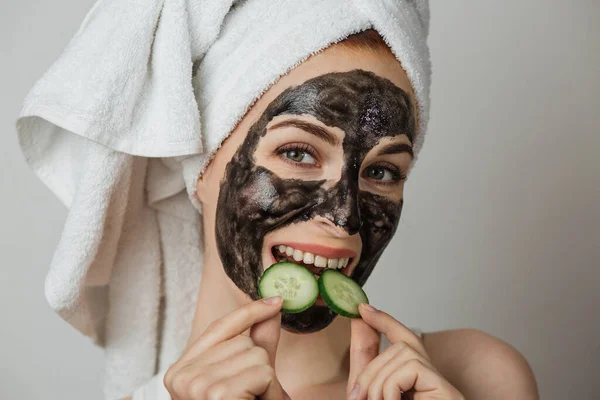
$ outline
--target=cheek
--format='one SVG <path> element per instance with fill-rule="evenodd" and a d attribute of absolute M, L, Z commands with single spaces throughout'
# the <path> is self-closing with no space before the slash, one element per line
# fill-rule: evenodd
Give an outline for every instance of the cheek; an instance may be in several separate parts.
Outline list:
<path fill-rule="evenodd" d="M 228 209 L 228 214 L 223 218 L 237 221 L 240 228 L 252 227 L 256 233 L 268 231 L 273 228 L 282 224 L 288 223 L 314 205 L 321 191 L 318 187 L 324 182 L 320 181 L 313 181 L 309 182 L 296 179 L 287 180 L 281 179 L 271 171 L 259 166 L 257 166 L 236 175 L 223 184 L 223 195 L 221 200 Z"/>
<path fill-rule="evenodd" d="M 364 193 L 368 193 L 375 196 L 380 196 L 395 204 L 392 208 L 396 207 L 401 202 L 403 198 L 404 184 L 404 180 L 397 184 L 383 185 L 378 185 L 372 182 L 368 181 L 368 179 L 361 177 L 360 180 L 359 187 L 360 191 Z"/>
<path fill-rule="evenodd" d="M 242 190 L 243 196 L 249 203 L 257 206 L 261 209 L 266 211 L 275 199 L 280 196 L 280 194 L 274 185 L 274 180 L 272 174 L 265 170 L 257 169 L 257 171 L 250 176 L 248 180 L 239 183 L 244 186 Z"/>
<path fill-rule="evenodd" d="M 225 144 L 216 154 L 214 158 L 208 165 L 198 181 L 197 188 L 197 195 L 203 205 L 203 210 L 206 208 L 216 207 L 218 201 L 221 185 L 226 177 L 226 171 L 229 164 L 232 160 L 234 154 L 232 146 L 225 147 Z"/>
<path fill-rule="evenodd" d="M 390 198 L 366 192 L 361 197 L 361 212 L 365 230 L 368 235 L 366 239 L 374 244 L 382 241 L 389 240 L 395 231 L 399 221 L 401 209 L 402 201 L 397 202 L 390 199 Z"/>

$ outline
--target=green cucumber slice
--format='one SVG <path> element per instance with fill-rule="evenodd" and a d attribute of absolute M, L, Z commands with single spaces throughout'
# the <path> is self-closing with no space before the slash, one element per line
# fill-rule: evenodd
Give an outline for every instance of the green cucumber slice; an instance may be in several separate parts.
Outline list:
<path fill-rule="evenodd" d="M 360 316 L 358 309 L 359 303 L 368 303 L 368 298 L 363 290 L 353 279 L 334 269 L 326 269 L 321 275 L 318 281 L 319 291 L 327 305 L 335 312 L 340 315 L 351 318 L 359 318 Z"/>
<path fill-rule="evenodd" d="M 317 280 L 313 274 L 304 266 L 289 262 L 279 262 L 268 267 L 259 280 L 258 289 L 259 295 L 263 298 L 278 296 L 282 296 L 283 300 L 282 311 L 288 313 L 298 313 L 307 309 L 313 305 L 318 297 L 319 291 Z"/>

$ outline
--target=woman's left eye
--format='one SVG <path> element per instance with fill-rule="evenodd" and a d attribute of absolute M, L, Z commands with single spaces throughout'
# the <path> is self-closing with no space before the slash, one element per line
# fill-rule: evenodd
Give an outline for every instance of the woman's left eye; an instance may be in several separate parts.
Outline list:
<path fill-rule="evenodd" d="M 389 169 L 382 166 L 374 166 L 367 168 L 366 173 L 367 177 L 379 181 L 388 181 L 397 180 L 396 174 L 395 174 Z"/>

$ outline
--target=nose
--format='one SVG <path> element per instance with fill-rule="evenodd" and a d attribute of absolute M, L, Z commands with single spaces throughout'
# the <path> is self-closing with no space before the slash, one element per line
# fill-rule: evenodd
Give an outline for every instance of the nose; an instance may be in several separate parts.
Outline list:
<path fill-rule="evenodd" d="M 329 194 L 329 198 L 327 202 L 331 206 L 325 209 L 322 215 L 338 227 L 346 231 L 349 235 L 353 235 L 359 232 L 363 222 L 360 214 L 359 201 L 358 179 L 353 179 L 346 174 L 342 174 L 341 178 L 337 185 L 330 189 Z"/>

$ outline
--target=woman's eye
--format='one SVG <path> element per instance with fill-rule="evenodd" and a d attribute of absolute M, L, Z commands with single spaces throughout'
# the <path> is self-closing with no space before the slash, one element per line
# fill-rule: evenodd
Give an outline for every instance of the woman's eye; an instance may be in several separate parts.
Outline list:
<path fill-rule="evenodd" d="M 367 176 L 372 179 L 380 181 L 390 181 L 395 179 L 395 175 L 387 168 L 380 166 L 375 166 L 373 167 L 369 167 L 366 172 Z"/>
<path fill-rule="evenodd" d="M 307 152 L 302 150 L 294 149 L 292 150 L 288 150 L 284 152 L 284 156 L 289 159 L 293 161 L 298 163 L 315 164 L 316 162 L 314 158 Z"/>

